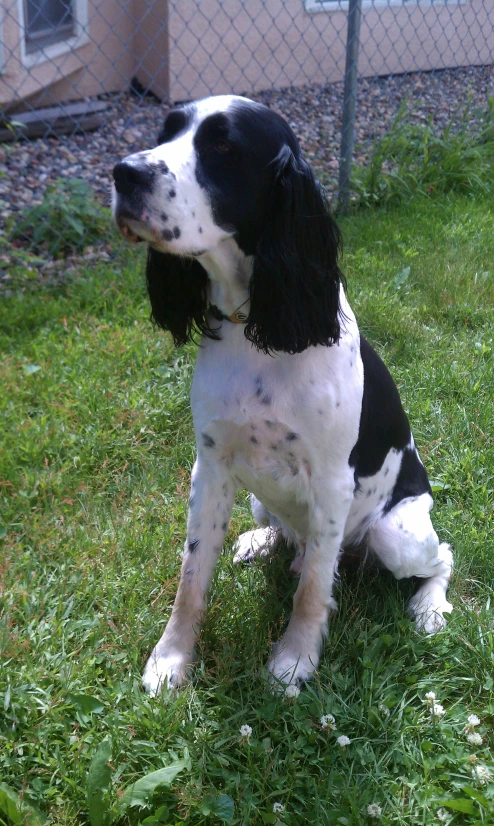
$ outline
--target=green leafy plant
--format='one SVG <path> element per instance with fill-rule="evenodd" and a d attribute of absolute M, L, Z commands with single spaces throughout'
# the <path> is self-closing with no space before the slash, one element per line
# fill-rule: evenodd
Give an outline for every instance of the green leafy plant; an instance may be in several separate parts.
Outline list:
<path fill-rule="evenodd" d="M 61 179 L 47 187 L 42 203 L 26 210 L 20 220 L 12 230 L 11 239 L 30 243 L 37 250 L 43 249 L 55 256 L 82 251 L 85 247 L 96 242 L 108 234 L 109 228 L 108 212 L 96 202 L 92 190 L 84 180 L 75 178 Z"/>
<path fill-rule="evenodd" d="M 89 820 L 91 826 L 109 826 L 119 821 L 127 810 L 135 807 L 141 809 L 147 808 L 151 803 L 156 790 L 170 787 L 178 774 L 186 768 L 190 770 L 190 759 L 187 752 L 186 758 L 174 760 L 171 764 L 140 777 L 121 791 L 116 803 L 111 806 L 109 793 L 111 789 L 112 779 L 111 761 L 112 757 L 112 742 L 107 736 L 99 745 L 92 759 L 86 779 L 86 789 Z M 146 823 L 163 823 L 169 814 L 168 806 L 160 806 L 153 814 L 144 819 Z"/>
<path fill-rule="evenodd" d="M 455 192 L 491 197 L 494 192 L 494 98 L 490 98 L 486 112 L 477 110 L 472 113 L 470 103 L 461 111 L 457 111 L 442 134 L 438 134 L 431 119 L 424 123 L 415 123 L 407 119 L 408 105 L 405 100 L 388 132 L 377 142 L 367 165 L 353 167 L 352 186 L 360 206 L 406 201 L 418 193 L 429 195 L 438 193 Z"/>

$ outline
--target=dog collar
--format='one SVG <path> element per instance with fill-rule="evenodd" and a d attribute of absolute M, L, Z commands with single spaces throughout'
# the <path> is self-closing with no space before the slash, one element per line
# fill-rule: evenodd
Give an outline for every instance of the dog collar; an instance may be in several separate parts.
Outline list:
<path fill-rule="evenodd" d="M 210 304 L 209 309 L 214 318 L 219 321 L 223 320 L 227 320 L 233 323 L 242 324 L 246 323 L 248 318 L 248 313 L 243 312 L 241 308 L 248 302 L 245 302 L 230 315 L 224 315 L 221 311 L 216 305 Z"/>

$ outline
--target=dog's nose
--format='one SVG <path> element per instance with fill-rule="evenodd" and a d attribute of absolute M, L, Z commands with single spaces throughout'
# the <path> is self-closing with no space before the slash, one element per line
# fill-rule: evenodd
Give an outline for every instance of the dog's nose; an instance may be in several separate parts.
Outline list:
<path fill-rule="evenodd" d="M 113 175 L 117 192 L 123 195 L 129 194 L 136 189 L 150 191 L 155 174 L 154 170 L 150 165 L 143 161 L 135 161 L 125 160 L 116 164 L 113 170 Z"/>

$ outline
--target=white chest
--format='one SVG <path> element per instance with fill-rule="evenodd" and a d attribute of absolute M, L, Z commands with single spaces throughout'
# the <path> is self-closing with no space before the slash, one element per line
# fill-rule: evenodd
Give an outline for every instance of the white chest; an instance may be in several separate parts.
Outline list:
<path fill-rule="evenodd" d="M 347 458 L 357 438 L 361 399 L 362 378 L 355 338 L 350 336 L 337 346 L 312 348 L 300 354 L 267 356 L 257 351 L 242 340 L 207 342 L 199 354 L 192 391 L 192 404 L 198 449 L 203 460 L 224 462 L 238 486 L 247 488 L 273 513 L 295 530 L 303 533 L 314 484 L 326 475 L 328 464 L 340 465 Z"/>

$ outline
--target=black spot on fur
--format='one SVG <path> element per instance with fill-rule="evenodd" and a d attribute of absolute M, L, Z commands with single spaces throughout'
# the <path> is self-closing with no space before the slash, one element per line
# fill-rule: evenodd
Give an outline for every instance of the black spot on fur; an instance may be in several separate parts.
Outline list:
<path fill-rule="evenodd" d="M 176 195 L 176 191 L 173 189 L 171 189 L 168 194 L 170 199 L 175 197 Z"/>
<path fill-rule="evenodd" d="M 432 494 L 426 471 L 417 454 L 415 448 L 405 449 L 403 454 L 399 472 L 393 489 L 388 494 L 389 498 L 382 513 L 385 514 L 401 500 L 408 497 L 416 497 L 425 493 Z"/>
<path fill-rule="evenodd" d="M 180 238 L 181 232 L 178 226 L 175 226 L 173 229 L 173 234 L 176 239 Z"/>
<path fill-rule="evenodd" d="M 297 476 L 299 469 L 295 459 L 295 457 L 293 453 L 289 452 L 286 457 L 286 460 L 289 468 L 293 476 Z"/>
<path fill-rule="evenodd" d="M 298 434 L 294 432 L 291 432 L 287 434 L 286 439 L 289 441 L 293 441 L 299 438 L 299 434 Z"/>
<path fill-rule="evenodd" d="M 174 237 L 173 232 L 168 229 L 166 229 L 162 231 L 162 236 L 164 240 L 169 242 L 169 241 L 173 240 Z"/>
<path fill-rule="evenodd" d="M 200 540 L 199 539 L 195 539 L 190 541 L 189 540 L 188 549 L 190 553 L 195 553 L 199 545 Z"/>
<path fill-rule="evenodd" d="M 256 444 L 256 445 L 259 444 L 258 440 L 255 436 L 251 436 L 250 439 L 251 443 Z"/>
<path fill-rule="evenodd" d="M 167 214 L 163 212 L 160 216 L 161 220 L 165 222 L 166 220 L 167 222 L 168 218 Z"/>
<path fill-rule="evenodd" d="M 215 442 L 213 438 L 208 434 L 206 433 L 201 433 L 202 437 L 204 446 L 208 448 L 214 448 L 215 446 Z"/>
<path fill-rule="evenodd" d="M 223 522 L 221 527 L 223 531 L 226 531 L 227 527 L 227 522 L 225 522 L 227 521 Z"/>

